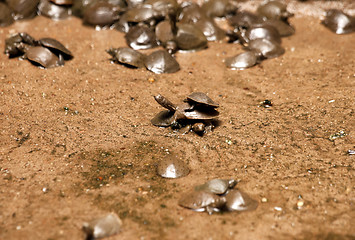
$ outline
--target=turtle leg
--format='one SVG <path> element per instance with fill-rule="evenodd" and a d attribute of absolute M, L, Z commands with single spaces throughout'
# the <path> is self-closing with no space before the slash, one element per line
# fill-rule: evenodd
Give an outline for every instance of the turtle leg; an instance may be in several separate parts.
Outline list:
<path fill-rule="evenodd" d="M 210 215 L 215 211 L 215 208 L 214 208 L 210 206 L 206 206 L 206 208 L 205 208 L 207 213 Z"/>

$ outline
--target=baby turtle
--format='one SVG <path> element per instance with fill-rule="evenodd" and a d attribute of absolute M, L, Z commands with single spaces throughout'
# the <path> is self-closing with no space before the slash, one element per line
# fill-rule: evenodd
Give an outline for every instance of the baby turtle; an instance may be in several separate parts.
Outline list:
<path fill-rule="evenodd" d="M 174 73 L 180 70 L 180 66 L 178 62 L 165 50 L 158 50 L 156 51 L 151 53 L 145 60 L 145 65 L 148 70 L 153 72 L 157 74 L 166 73 Z"/>
<path fill-rule="evenodd" d="M 49 50 L 47 48 L 40 46 L 31 46 L 26 50 L 25 57 L 26 58 L 32 62 L 32 63 L 37 64 L 45 68 L 50 68 L 64 65 L 64 60 L 62 56 L 62 55 L 57 56 Z"/>
<path fill-rule="evenodd" d="M 220 18 L 225 17 L 230 14 L 235 14 L 237 10 L 237 8 L 231 1 L 227 0 L 207 0 L 209 1 L 205 1 L 201 7 L 203 11 L 209 18 L 219 17 Z"/>
<path fill-rule="evenodd" d="M 242 70 L 251 67 L 257 64 L 258 60 L 257 54 L 255 52 L 251 51 L 247 51 L 247 52 L 242 53 L 232 57 L 228 58 L 225 59 L 225 65 L 229 68 L 233 69 Z"/>
<path fill-rule="evenodd" d="M 205 107 L 219 108 L 219 104 L 215 102 L 209 97 L 204 93 L 202 92 L 194 92 L 190 94 L 189 94 L 186 99 L 189 102 L 196 105 L 202 105 Z"/>
<path fill-rule="evenodd" d="M 89 223 L 84 223 L 83 225 L 83 229 L 84 231 L 87 235 L 86 239 L 95 239 L 108 237 L 116 234 L 119 233 L 122 225 L 122 222 L 120 218 L 114 213 L 110 213 L 105 216 L 102 217 L 94 220 Z"/>
<path fill-rule="evenodd" d="M 132 48 L 136 50 L 143 49 L 148 49 L 153 48 L 158 46 L 157 41 L 154 30 L 145 25 L 136 25 L 138 26 L 131 27 L 125 36 L 126 41 L 128 45 Z"/>
<path fill-rule="evenodd" d="M 287 21 L 289 17 L 291 17 L 294 15 L 293 14 L 287 11 L 287 5 L 283 3 L 280 1 L 269 1 L 265 3 L 260 5 L 257 10 L 258 14 L 268 19 L 279 19 L 285 21 Z"/>
<path fill-rule="evenodd" d="M 220 114 L 216 109 L 219 105 L 203 93 L 196 92 L 189 95 L 187 99 L 185 99 L 183 103 L 176 105 L 160 94 L 155 96 L 154 99 L 163 107 L 168 109 L 157 114 L 151 121 L 153 125 L 161 127 L 166 127 L 170 126 L 173 130 L 181 129 L 178 131 L 184 134 L 188 133 L 191 129 L 196 133 L 201 136 L 205 133 L 211 132 L 214 127 L 214 123 L 217 123 L 214 118 L 215 118 Z"/>
<path fill-rule="evenodd" d="M 36 17 L 37 11 L 37 7 L 40 0 L 6 0 L 6 4 L 7 3 L 9 7 L 13 12 L 12 14 L 14 19 L 17 20 Z"/>
<path fill-rule="evenodd" d="M 126 66 L 136 68 L 141 68 L 145 67 L 144 63 L 145 59 L 145 55 L 133 49 L 125 47 L 120 47 L 122 48 L 111 48 L 105 51 L 112 56 L 112 60 L 113 60 Z"/>
<path fill-rule="evenodd" d="M 180 206 L 191 209 L 195 211 L 200 212 L 207 211 L 209 215 L 210 214 L 214 212 L 219 212 L 221 208 L 223 208 L 226 203 L 226 198 L 222 196 L 219 196 L 210 192 L 204 191 L 194 191 L 194 190 L 184 194 L 180 199 L 178 203 Z"/>
<path fill-rule="evenodd" d="M 281 37 L 277 29 L 271 25 L 269 25 L 263 24 L 265 25 L 260 24 L 256 24 L 251 27 L 242 35 L 244 39 L 243 40 L 248 43 L 249 42 L 256 39 L 266 39 L 274 41 L 280 44 L 281 44 Z"/>
<path fill-rule="evenodd" d="M 148 23 L 154 19 L 154 14 L 155 14 L 154 10 L 150 7 L 135 7 L 130 9 L 129 9 L 122 15 L 127 22 L 131 23 L 135 23 L 144 22 Z"/>
<path fill-rule="evenodd" d="M 207 39 L 203 32 L 196 26 L 191 24 L 181 23 L 177 23 L 177 32 L 175 38 L 177 45 L 180 50 L 193 51 L 203 49 L 207 47 Z"/>
<path fill-rule="evenodd" d="M 237 183 L 237 181 L 233 179 L 212 179 L 205 183 L 205 184 L 197 186 L 195 188 L 196 191 L 204 191 L 212 193 L 221 195 L 227 192 L 228 189 L 230 189 L 234 188 Z"/>
<path fill-rule="evenodd" d="M 47 0 L 41 0 L 38 6 L 38 14 L 52 19 L 58 20 L 68 18 L 70 15 L 70 8 L 67 6 L 62 5 L 58 5 Z"/>
<path fill-rule="evenodd" d="M 340 10 L 333 9 L 326 11 L 326 17 L 322 22 L 322 24 L 332 31 L 336 33 L 337 34 L 346 34 L 350 33 L 355 32 L 355 17 L 346 14 Z"/>
<path fill-rule="evenodd" d="M 266 59 L 275 58 L 284 54 L 285 50 L 279 43 L 272 40 L 265 39 L 259 38 L 261 39 L 256 39 L 252 41 L 250 41 L 247 48 L 252 51 L 256 52 L 259 56 L 257 57 L 261 57 Z"/>
<path fill-rule="evenodd" d="M 226 35 L 225 31 L 218 26 L 213 19 L 211 19 L 206 17 L 200 19 L 196 22 L 194 23 L 194 27 L 195 26 L 202 31 L 208 41 L 216 41 L 224 39 L 224 38 Z"/>
<path fill-rule="evenodd" d="M 145 0 L 142 6 L 150 8 L 154 10 L 154 14 L 155 18 L 160 19 L 162 19 L 168 16 L 175 16 L 180 6 L 176 0 Z"/>
<path fill-rule="evenodd" d="M 25 32 L 19 32 L 21 33 L 17 33 L 6 39 L 5 40 L 5 54 L 7 54 L 10 58 L 20 56 L 24 54 L 24 49 L 22 44 L 31 45 L 29 46 L 34 46 L 38 44 L 36 40 L 31 36 Z"/>
<path fill-rule="evenodd" d="M 72 59 L 73 57 L 73 55 L 70 50 L 69 50 L 61 43 L 55 39 L 51 38 L 42 38 L 38 41 L 40 45 L 49 49 L 57 55 L 63 55 L 64 59 L 67 60 Z"/>
<path fill-rule="evenodd" d="M 257 23 L 259 23 L 263 21 L 262 17 L 248 11 L 242 11 L 228 18 L 228 21 L 230 25 L 236 28 L 241 28 L 246 29 Z"/>
<path fill-rule="evenodd" d="M 276 29 L 281 37 L 285 37 L 293 35 L 295 32 L 295 30 L 292 26 L 285 22 L 280 20 L 274 19 L 269 19 L 261 23 L 256 24 L 256 25 L 261 26 L 269 25 Z"/>
<path fill-rule="evenodd" d="M 174 39 L 175 38 L 174 33 L 174 27 L 172 21 L 168 20 L 164 20 L 157 24 L 156 29 L 155 27 L 155 32 L 157 39 L 161 45 L 167 49 L 168 47 L 169 49 L 170 47 L 172 52 L 175 52 L 177 49 L 177 45 Z M 172 47 L 171 43 L 175 43 L 173 44 L 175 45 L 171 48 L 171 45 Z M 168 51 L 170 54 L 169 50 Z"/>
<path fill-rule="evenodd" d="M 162 177 L 167 178 L 178 178 L 183 177 L 189 174 L 190 170 L 187 165 L 186 163 L 172 155 L 168 155 L 167 157 L 163 159 L 158 163 L 157 170 L 157 174 Z"/>
<path fill-rule="evenodd" d="M 83 20 L 85 24 L 91 25 L 99 27 L 105 27 L 109 26 L 119 19 L 120 8 L 109 3 L 110 2 L 102 1 L 97 1 L 85 7 L 83 14 Z"/>
<path fill-rule="evenodd" d="M 241 211 L 254 210 L 258 207 L 258 202 L 250 197 L 248 194 L 239 190 L 233 189 L 227 193 L 225 197 L 226 199 L 226 203 L 225 208 L 229 211 Z"/>
<path fill-rule="evenodd" d="M 14 21 L 14 20 L 12 16 L 12 12 L 11 10 L 5 3 L 1 2 L 0 3 L 0 27 L 5 27 L 11 25 Z"/>
<path fill-rule="evenodd" d="M 168 99 L 161 95 L 157 95 L 156 97 L 155 95 L 155 100 L 162 106 L 173 112 L 175 116 L 175 120 L 184 119 L 207 120 L 212 119 L 218 116 L 219 112 L 214 109 L 214 107 L 219 105 L 211 100 L 212 102 L 208 101 L 205 98 L 206 102 L 199 100 L 200 102 L 193 101 L 192 105 L 189 101 L 189 97 L 186 102 L 182 103 L 183 104 L 176 105 L 170 102 Z M 212 107 L 202 108 L 196 108 L 195 105 L 199 104 L 204 105 L 209 104 L 210 102 Z M 200 93 L 203 94 L 205 93 Z"/>

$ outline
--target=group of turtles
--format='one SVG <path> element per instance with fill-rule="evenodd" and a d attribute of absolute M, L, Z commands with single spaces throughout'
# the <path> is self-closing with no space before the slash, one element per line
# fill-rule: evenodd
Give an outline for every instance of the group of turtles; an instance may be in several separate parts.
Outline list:
<path fill-rule="evenodd" d="M 61 43 L 55 39 L 51 38 L 43 38 L 36 40 L 26 32 L 21 32 L 13 35 L 5 40 L 5 52 L 10 58 L 17 57 L 28 60 L 32 63 L 36 65 L 40 66 L 44 68 L 48 68 L 60 66 L 64 66 L 65 60 L 69 60 L 73 58 L 73 54 Z"/>
<path fill-rule="evenodd" d="M 187 192 L 183 194 L 178 203 L 181 206 L 199 212 L 203 212 L 205 211 L 212 215 L 213 212 L 228 211 L 247 211 L 254 210 L 258 207 L 258 202 L 252 198 L 246 193 L 240 190 L 234 188 L 238 181 L 231 179 L 212 179 L 201 185 L 195 186 L 192 190 Z"/>
<path fill-rule="evenodd" d="M 159 94 L 153 98 L 163 107 L 167 109 L 160 112 L 151 120 L 152 124 L 159 127 L 170 127 L 175 130 L 177 130 L 183 134 L 190 132 L 190 130 L 202 136 L 205 133 L 211 132 L 212 130 L 218 122 L 216 118 L 220 113 L 216 110 L 220 105 L 214 101 L 204 93 L 200 92 L 193 92 L 187 96 L 182 103 L 178 104 L 173 103 L 165 97 Z"/>

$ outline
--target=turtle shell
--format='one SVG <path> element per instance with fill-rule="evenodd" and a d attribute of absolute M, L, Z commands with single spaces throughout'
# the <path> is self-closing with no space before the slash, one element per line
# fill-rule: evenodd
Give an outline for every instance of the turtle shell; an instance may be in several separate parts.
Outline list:
<path fill-rule="evenodd" d="M 233 179 L 213 179 L 209 181 L 202 185 L 196 186 L 195 189 L 197 191 L 205 191 L 216 194 L 222 194 L 226 193 L 227 190 L 234 187 L 236 184 L 238 182 Z"/>
<path fill-rule="evenodd" d="M 168 110 L 164 110 L 160 112 L 152 119 L 151 118 L 151 123 L 156 126 L 161 127 L 169 127 L 174 122 L 175 118 L 174 112 L 172 112 Z"/>
<path fill-rule="evenodd" d="M 169 155 L 158 163 L 157 170 L 158 175 L 165 178 L 178 178 L 183 177 L 189 174 L 190 170 L 185 162 L 173 156 Z"/>
<path fill-rule="evenodd" d="M 331 9 L 326 12 L 326 17 L 321 23 L 329 29 L 337 34 L 344 34 L 351 33 L 355 31 L 355 17 L 350 16 L 346 14 L 340 10 L 332 9 Z"/>
<path fill-rule="evenodd" d="M 183 114 L 186 119 L 207 120 L 209 120 L 215 118 L 219 115 L 219 112 L 212 108 L 213 109 L 206 109 L 202 108 L 200 109 L 195 109 L 191 111 L 184 111 Z M 178 109 L 179 105 L 177 108 Z"/>
<path fill-rule="evenodd" d="M 159 50 L 152 52 L 146 59 L 145 64 L 147 69 L 157 74 L 166 73 L 174 73 L 180 70 L 180 68 L 179 64 L 175 59 L 175 58 L 170 55 L 166 50 Z"/>
<path fill-rule="evenodd" d="M 83 225 L 83 229 L 86 233 L 87 234 L 87 238 L 85 239 L 95 239 L 108 237 L 117 234 L 121 230 L 122 222 L 120 218 L 114 213 L 111 213 L 104 216 L 93 220 L 89 223 L 84 223 Z"/>
<path fill-rule="evenodd" d="M 262 57 L 268 59 L 277 57 L 283 54 L 284 54 L 285 50 L 280 44 L 274 41 L 266 39 L 263 39 L 259 38 L 261 39 L 256 39 L 249 42 L 249 44 L 248 49 L 255 52 L 259 54 L 261 54 Z"/>
<path fill-rule="evenodd" d="M 49 68 L 64 65 L 64 62 L 60 54 L 60 57 L 58 57 L 53 53 L 51 51 L 44 47 L 38 46 L 34 46 L 36 47 L 29 47 L 27 51 L 26 52 L 25 57 L 32 62 L 36 64 L 40 65 L 45 68 Z"/>
<path fill-rule="evenodd" d="M 242 53 L 229 58 L 225 59 L 225 64 L 228 68 L 242 70 L 253 66 L 257 64 L 258 60 L 257 55 L 252 51 L 249 51 Z"/>
<path fill-rule="evenodd" d="M 215 102 L 209 97 L 204 93 L 200 92 L 194 92 L 187 96 L 187 100 L 190 101 L 200 104 L 203 104 L 207 106 L 216 108 L 219 107 L 219 104 Z"/>
<path fill-rule="evenodd" d="M 137 68 L 141 68 L 145 67 L 144 63 L 145 57 L 145 55 L 133 49 L 127 47 L 123 47 L 119 48 L 111 48 L 105 51 L 113 57 L 113 60 L 127 66 Z"/>
<path fill-rule="evenodd" d="M 205 191 L 191 191 L 189 192 L 184 194 L 179 201 L 178 204 L 183 207 L 195 210 L 196 211 L 205 211 L 207 207 L 212 208 L 220 208 L 224 206 L 226 202 L 225 198 L 209 192 Z"/>
<path fill-rule="evenodd" d="M 258 202 L 250 197 L 249 195 L 244 192 L 235 189 L 228 192 L 227 196 L 226 194 L 226 198 L 227 204 L 226 202 L 226 207 L 228 211 L 241 211 L 254 210 L 258 207 Z"/>
<path fill-rule="evenodd" d="M 38 41 L 39 43 L 39 44 L 45 47 L 51 49 L 54 53 L 58 52 L 58 53 L 63 55 L 64 57 L 64 59 L 69 59 L 73 58 L 73 56 L 71 52 L 61 43 L 55 39 L 51 38 L 42 38 Z"/>

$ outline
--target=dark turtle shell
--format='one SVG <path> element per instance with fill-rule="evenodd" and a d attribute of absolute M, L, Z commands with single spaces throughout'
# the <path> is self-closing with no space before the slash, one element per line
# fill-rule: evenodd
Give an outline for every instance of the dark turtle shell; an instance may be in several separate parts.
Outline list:
<path fill-rule="evenodd" d="M 147 49 L 157 47 L 158 45 L 154 30 L 145 25 L 138 25 L 129 29 L 129 30 L 125 36 L 126 41 L 128 45 L 132 48 L 136 50 L 143 49 Z"/>
<path fill-rule="evenodd" d="M 12 24 L 14 21 L 13 17 L 12 16 L 12 12 L 10 8 L 4 3 L 0 2 L 0 27 L 5 27 Z"/>
<path fill-rule="evenodd" d="M 326 17 L 322 22 L 322 24 L 332 31 L 336 33 L 337 34 L 345 34 L 355 32 L 355 17 L 350 16 L 339 10 L 333 9 L 326 11 Z"/>
<path fill-rule="evenodd" d="M 198 108 L 191 110 L 180 111 L 179 105 L 178 104 L 176 114 L 178 115 L 177 119 L 181 119 L 185 118 L 187 119 L 206 120 L 210 120 L 216 118 L 218 115 L 219 117 L 219 112 L 217 111 L 213 108 Z M 182 116 L 184 117 L 179 117 Z"/>
<path fill-rule="evenodd" d="M 74 0 L 49 0 L 52 2 L 57 5 L 72 5 L 74 2 Z"/>
<path fill-rule="evenodd" d="M 252 51 L 249 51 L 242 53 L 232 57 L 225 59 L 225 64 L 228 68 L 242 70 L 253 66 L 257 64 L 258 59 L 256 53 Z"/>
<path fill-rule="evenodd" d="M 241 211 L 254 210 L 258 207 L 258 202 L 250 197 L 248 194 L 239 190 L 233 189 L 227 193 L 225 197 L 226 199 L 226 206 L 225 206 L 228 211 Z"/>
<path fill-rule="evenodd" d="M 192 101 L 192 102 L 205 105 L 209 107 L 213 107 L 215 108 L 219 107 L 219 104 L 215 102 L 209 97 L 204 93 L 200 92 L 194 92 L 187 96 L 187 101 Z"/>
<path fill-rule="evenodd" d="M 268 19 L 276 19 L 287 20 L 288 18 L 293 16 L 293 14 L 287 11 L 287 5 L 283 3 L 280 1 L 269 1 L 265 3 L 260 5 L 257 10 L 258 14 Z"/>
<path fill-rule="evenodd" d="M 197 186 L 195 188 L 196 191 L 205 191 L 210 192 L 216 194 L 222 194 L 226 193 L 227 190 L 233 188 L 237 183 L 237 181 L 233 179 L 212 179 L 205 183 L 205 184 Z"/>
<path fill-rule="evenodd" d="M 207 47 L 207 39 L 203 32 L 197 26 L 190 24 L 182 23 L 178 23 L 177 26 L 177 31 L 176 35 L 175 40 L 179 49 L 184 50 L 190 51 L 193 50 L 199 50 Z"/>
<path fill-rule="evenodd" d="M 266 25 L 256 24 L 249 28 L 245 33 L 244 40 L 247 42 L 249 42 L 256 39 L 266 39 L 275 41 L 279 43 L 280 45 L 281 41 L 281 37 L 278 31 L 275 27 L 270 25 Z"/>
<path fill-rule="evenodd" d="M 145 64 L 147 69 L 153 72 L 158 74 L 165 73 L 174 73 L 180 70 L 180 68 L 179 64 L 175 59 L 175 58 L 170 55 L 166 50 L 159 50 L 150 54 L 146 59 Z"/>
<path fill-rule="evenodd" d="M 207 18 L 202 18 L 193 24 L 202 31 L 208 41 L 213 41 L 222 40 L 226 35 L 225 31 L 218 26 L 213 19 Z"/>
<path fill-rule="evenodd" d="M 47 48 L 40 46 L 30 46 L 26 51 L 25 56 L 28 60 L 45 68 L 49 68 L 64 65 L 64 61 L 61 55 L 57 56 L 49 50 Z"/>
<path fill-rule="evenodd" d="M 168 110 L 164 110 L 160 112 L 152 119 L 151 118 L 151 122 L 154 126 L 163 127 L 167 127 L 171 126 L 174 121 L 175 121 L 175 117 L 174 112 L 172 112 Z"/>
<path fill-rule="evenodd" d="M 248 11 L 242 11 L 228 18 L 228 21 L 230 25 L 236 28 L 248 28 L 257 23 L 259 23 L 263 21 L 262 17 L 259 16 L 252 13 Z"/>
<path fill-rule="evenodd" d="M 39 44 L 51 50 L 55 53 L 59 55 L 60 54 L 62 54 L 64 58 L 65 59 L 67 60 L 73 58 L 73 56 L 70 50 L 69 50 L 61 43 L 55 39 L 51 38 L 42 38 L 38 41 L 39 43 Z"/>
<path fill-rule="evenodd" d="M 144 7 L 137 7 L 129 9 L 122 15 L 124 17 L 127 22 L 137 23 L 142 22 L 148 22 L 154 18 L 154 11 L 152 8 Z"/>
<path fill-rule="evenodd" d="M 122 48 L 111 48 L 105 51 L 111 55 L 113 60 L 130 67 L 139 68 L 145 67 L 144 63 L 145 59 L 145 55 L 133 49 L 125 47 L 120 47 Z"/>
<path fill-rule="evenodd" d="M 201 212 L 202 211 L 208 211 L 209 214 L 212 214 L 213 211 L 218 211 L 224 206 L 226 202 L 225 198 L 217 195 L 210 192 L 202 191 L 194 191 L 194 190 L 184 194 L 180 199 L 178 203 L 180 206 Z"/>
<path fill-rule="evenodd" d="M 289 36 L 294 34 L 295 33 L 295 29 L 290 25 L 284 21 L 275 19 L 270 19 L 260 23 L 255 24 L 252 26 L 263 26 L 268 25 L 273 27 L 278 31 L 280 36 L 283 37 Z"/>
<path fill-rule="evenodd" d="M 70 11 L 69 7 L 61 5 L 58 5 L 47 0 L 41 0 L 38 6 L 38 14 L 52 19 L 56 19 L 56 20 L 68 18 L 70 15 Z"/>
<path fill-rule="evenodd" d="M 119 7 L 115 7 L 115 6 L 105 1 L 97 1 L 92 4 L 87 6 L 84 11 L 83 14 L 83 20 L 86 24 L 95 26 L 104 27 L 109 26 L 117 20 L 119 19 L 119 14 L 120 10 Z"/>
<path fill-rule="evenodd" d="M 24 50 L 21 45 L 24 44 L 28 45 L 33 46 L 38 44 L 36 40 L 28 34 L 25 32 L 19 32 L 21 33 L 17 33 L 6 39 L 5 40 L 5 54 L 9 55 L 9 57 L 14 57 L 19 56 L 24 54 Z"/>
<path fill-rule="evenodd" d="M 14 19 L 17 20 L 28 18 L 32 18 L 36 16 L 37 12 L 37 4 L 38 6 L 40 0 L 6 0 L 6 4 L 7 3 L 9 7 L 13 12 L 12 14 Z"/>
<path fill-rule="evenodd" d="M 271 40 L 265 39 L 263 39 L 259 38 L 261 39 L 256 39 L 249 42 L 248 49 L 252 51 L 254 51 L 259 54 L 264 58 L 270 59 L 268 58 L 274 58 L 284 54 L 285 50 L 279 43 Z"/>

